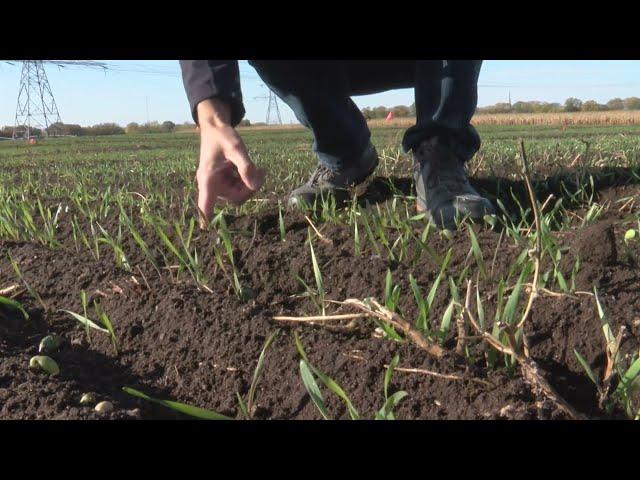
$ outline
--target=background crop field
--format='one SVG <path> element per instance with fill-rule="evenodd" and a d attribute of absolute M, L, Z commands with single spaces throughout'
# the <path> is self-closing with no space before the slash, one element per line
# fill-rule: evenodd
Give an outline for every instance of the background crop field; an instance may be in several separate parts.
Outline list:
<path fill-rule="evenodd" d="M 635 418 L 638 414 L 640 300 L 637 261 L 640 250 L 640 124 L 623 116 L 588 124 L 577 114 L 552 121 L 501 115 L 499 120 L 477 119 L 483 146 L 468 166 L 475 186 L 498 206 L 498 217 L 476 226 L 462 222 L 457 232 L 437 232 L 415 213 L 410 156 L 400 150 L 404 126 L 372 127 L 372 139 L 382 160 L 373 179 L 346 209 L 327 202 L 311 213 L 285 209 L 287 193 L 305 180 L 315 165 L 309 133 L 301 129 L 241 129 L 252 158 L 269 171 L 265 187 L 242 207 L 221 207 L 207 231 L 196 228 L 194 177 L 200 139 L 193 133 L 47 139 L 36 144 L 0 141 L 0 300 L 0 347 L 0 418 L 178 418 L 183 414 L 243 418 Z M 61 373 L 51 376 L 27 369 L 41 339 L 52 333 L 63 339 L 62 347 L 53 354 Z M 375 298 L 386 313 L 407 322 L 408 330 L 339 301 Z M 518 145 L 523 138 L 540 216 L 537 223 L 526 187 Z M 79 402 L 85 392 L 113 404 L 113 410 L 101 413 Z M 124 388 L 206 409 L 208 413 L 149 401 Z M 350 314 L 349 318 L 305 323 L 273 317 L 320 317 Z M 534 362 L 542 376 L 532 379 L 527 362 Z"/>

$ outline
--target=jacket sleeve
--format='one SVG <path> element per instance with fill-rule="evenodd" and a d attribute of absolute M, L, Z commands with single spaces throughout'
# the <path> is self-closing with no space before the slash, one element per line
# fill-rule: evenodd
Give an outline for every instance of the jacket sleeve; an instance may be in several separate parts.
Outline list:
<path fill-rule="evenodd" d="M 181 60 L 180 63 L 184 85 L 194 121 L 198 124 L 197 111 L 197 105 L 202 101 L 209 98 L 218 98 L 229 103 L 231 108 L 231 122 L 233 127 L 237 126 L 245 115 L 245 110 L 243 105 L 238 62 L 233 60 Z"/>

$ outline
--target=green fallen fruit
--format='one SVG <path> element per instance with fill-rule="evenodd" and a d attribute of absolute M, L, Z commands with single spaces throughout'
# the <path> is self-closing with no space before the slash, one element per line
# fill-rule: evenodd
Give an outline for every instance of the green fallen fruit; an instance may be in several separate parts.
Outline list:
<path fill-rule="evenodd" d="M 627 230 L 624 236 L 625 243 L 626 242 L 628 242 L 636 238 L 637 233 L 635 229 L 630 229 L 628 230 Z"/>
<path fill-rule="evenodd" d="M 83 394 L 80 400 L 80 404 L 84 406 L 91 405 L 95 403 L 95 398 L 93 394 L 89 393 L 84 393 L 86 394 Z"/>
<path fill-rule="evenodd" d="M 51 375 L 57 375 L 60 370 L 58 364 L 51 358 L 47 356 L 39 355 L 31 358 L 29 364 L 29 368 L 32 370 L 41 370 Z"/>
<path fill-rule="evenodd" d="M 61 346 L 63 341 L 62 337 L 55 334 L 51 334 L 43 338 L 40 343 L 39 348 L 39 353 L 47 353 L 45 354 L 56 352 Z"/>

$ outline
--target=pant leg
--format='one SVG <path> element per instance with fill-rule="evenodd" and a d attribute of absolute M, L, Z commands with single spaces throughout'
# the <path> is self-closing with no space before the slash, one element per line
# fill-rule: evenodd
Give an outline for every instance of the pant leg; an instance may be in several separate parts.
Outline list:
<path fill-rule="evenodd" d="M 350 97 L 350 89 L 347 69 L 344 62 L 336 61 L 251 61 L 250 63 L 268 87 L 291 108 L 300 122 L 312 132 L 314 139 L 313 148 L 320 162 L 333 169 L 341 169 L 358 160 L 370 142 L 370 133 L 363 115 Z"/>
<path fill-rule="evenodd" d="M 482 61 L 443 60 L 445 61 L 418 61 L 416 65 L 415 88 L 415 97 L 417 120 L 415 126 L 408 129 L 403 140 L 403 147 L 406 152 L 418 147 L 422 141 L 434 137 L 446 144 L 464 161 L 470 160 L 480 147 L 480 137 L 470 122 L 477 105 L 477 83 Z"/>

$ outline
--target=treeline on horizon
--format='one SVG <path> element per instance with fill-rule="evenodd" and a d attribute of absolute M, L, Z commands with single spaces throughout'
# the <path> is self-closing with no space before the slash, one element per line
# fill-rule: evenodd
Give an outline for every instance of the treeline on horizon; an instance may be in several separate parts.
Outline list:
<path fill-rule="evenodd" d="M 640 98 L 636 97 L 620 98 L 615 98 L 604 104 L 591 100 L 585 101 L 571 97 L 566 100 L 564 104 L 538 101 L 519 101 L 512 104 L 505 102 L 476 109 L 476 115 L 491 114 L 585 112 L 608 111 L 635 111 L 640 110 Z M 173 122 L 167 121 L 160 123 L 156 121 L 142 124 L 132 122 L 123 127 L 115 123 L 104 123 L 84 127 L 76 124 L 54 123 L 45 131 L 49 135 L 82 136 L 95 136 L 129 134 L 168 133 L 183 131 L 192 131 L 196 128 L 194 123 L 187 122 L 177 125 Z M 392 111 L 396 118 L 405 118 L 416 117 L 415 103 L 409 106 L 401 105 L 390 107 L 380 106 L 372 108 L 366 107 L 361 110 L 366 120 L 385 119 Z M 0 129 L 0 137 L 13 137 L 14 126 L 5 126 Z M 240 126 L 265 126 L 264 122 L 252 123 L 247 119 L 241 121 Z M 43 130 L 31 127 L 31 136 L 39 137 L 43 135 Z"/>
<path fill-rule="evenodd" d="M 186 122 L 182 124 L 176 124 L 170 121 L 166 121 L 161 123 L 155 121 L 142 124 L 134 122 L 130 123 L 123 127 L 116 123 L 103 123 L 84 127 L 77 124 L 54 123 L 44 130 L 48 135 L 56 136 L 98 136 L 130 134 L 169 133 L 183 131 L 193 131 L 196 127 L 195 123 Z M 0 129 L 0 137 L 9 138 L 13 136 L 14 126 L 5 126 Z M 30 136 L 39 137 L 43 135 L 43 129 L 33 128 L 30 129 Z M 248 126 L 252 124 L 248 120 L 244 120 L 239 124 L 242 126 Z M 260 123 L 254 125 L 265 125 Z M 22 127 L 23 132 L 26 127 Z"/>
<path fill-rule="evenodd" d="M 476 114 L 480 115 L 484 114 L 535 113 L 589 112 L 600 111 L 627 111 L 640 110 L 640 98 L 636 97 L 620 98 L 615 98 L 604 104 L 591 100 L 584 101 L 571 97 L 566 100 L 563 104 L 539 101 L 519 101 L 512 104 L 504 102 L 489 106 L 476 108 Z M 415 117 L 415 102 L 410 106 L 403 106 L 387 107 L 381 106 L 362 109 L 363 116 L 368 120 L 386 118 L 392 111 L 396 118 Z"/>

